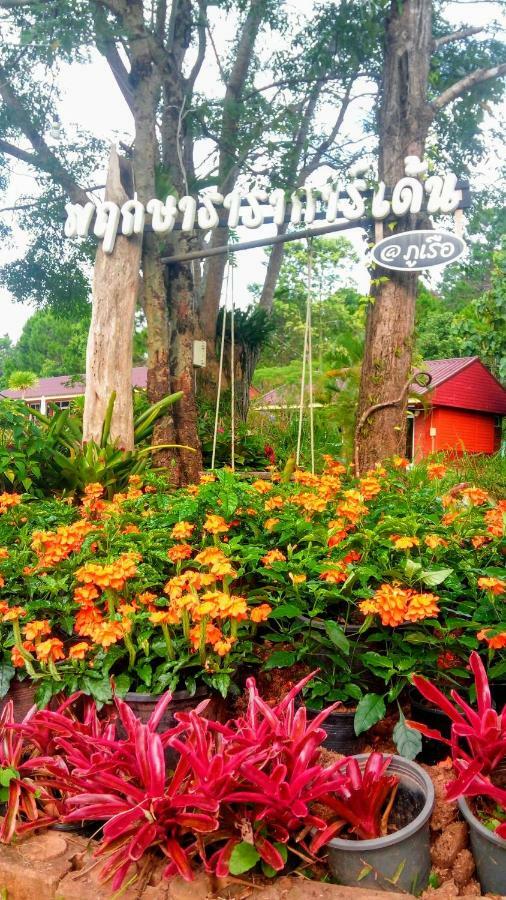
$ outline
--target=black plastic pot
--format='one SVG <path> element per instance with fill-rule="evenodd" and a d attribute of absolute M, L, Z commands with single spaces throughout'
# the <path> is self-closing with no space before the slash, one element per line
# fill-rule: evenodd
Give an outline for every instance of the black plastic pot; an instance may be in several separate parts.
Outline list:
<path fill-rule="evenodd" d="M 185 690 L 175 692 L 163 715 L 157 730 L 161 732 L 178 725 L 174 714 L 194 709 L 205 700 L 210 700 L 203 714 L 207 719 L 221 719 L 223 710 L 223 701 L 218 696 L 207 689 L 203 687 L 198 689 L 192 696 Z M 160 695 L 153 695 L 145 693 L 130 692 L 125 695 L 124 699 L 133 712 L 143 723 L 147 723 L 156 705 L 160 699 Z"/>
<path fill-rule="evenodd" d="M 411 719 L 432 729 L 437 730 L 446 738 L 450 739 L 451 727 L 451 721 L 445 714 L 435 707 L 429 704 L 415 691 L 410 691 Z M 434 765 L 449 755 L 450 750 L 445 744 L 422 736 L 422 750 L 417 759 L 428 765 Z"/>
<path fill-rule="evenodd" d="M 424 770 L 415 763 L 398 756 L 393 756 L 388 771 L 399 777 L 399 786 L 390 819 L 397 829 L 394 833 L 376 839 L 362 840 L 335 838 L 328 843 L 328 863 L 332 875 L 339 884 L 382 891 L 401 891 L 418 894 L 427 886 L 431 869 L 429 823 L 434 803 L 434 788 L 432 782 Z M 366 765 L 368 754 L 356 756 L 362 770 Z"/>
<path fill-rule="evenodd" d="M 465 798 L 460 798 L 458 802 L 459 808 L 470 829 L 470 841 L 479 880 L 483 892 L 501 895 L 506 895 L 506 841 L 485 827 L 472 812 Z"/>
<path fill-rule="evenodd" d="M 321 725 L 328 735 L 323 744 L 326 749 L 345 755 L 355 755 L 360 751 L 362 744 L 361 738 L 356 736 L 354 726 L 355 711 L 343 710 L 345 711 L 332 713 Z M 308 709 L 308 718 L 313 719 L 318 713 Z"/>
<path fill-rule="evenodd" d="M 501 713 L 506 705 L 506 682 L 496 682 L 492 681 L 490 684 L 490 689 L 493 703 L 498 713 Z"/>

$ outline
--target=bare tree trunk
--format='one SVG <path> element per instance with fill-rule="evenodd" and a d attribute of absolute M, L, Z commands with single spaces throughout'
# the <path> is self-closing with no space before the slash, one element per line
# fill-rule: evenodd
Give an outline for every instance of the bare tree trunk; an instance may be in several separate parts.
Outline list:
<path fill-rule="evenodd" d="M 117 392 L 111 427 L 111 439 L 116 440 L 124 449 L 133 449 L 132 348 L 135 310 L 139 286 L 139 272 L 141 253 L 140 238 L 127 238 L 118 234 L 113 254 L 105 254 L 100 244 L 96 254 L 93 283 L 92 315 L 88 339 L 86 363 L 86 383 L 82 439 L 100 441 L 105 412 L 112 393 Z M 125 161 L 120 159 L 113 146 L 110 154 L 105 197 L 121 206 L 131 195 L 131 173 Z"/>
<path fill-rule="evenodd" d="M 368 307 L 365 352 L 361 375 L 356 440 L 356 458 L 361 472 L 386 457 L 396 454 L 405 455 L 406 429 L 407 384 L 411 370 L 417 276 L 378 269 L 375 275 L 381 277 L 381 283 L 373 286 L 372 293 L 374 300 Z M 432 45 L 432 0 L 406 0 L 401 4 L 392 0 L 387 28 L 379 125 L 380 148 L 379 159 L 379 177 L 389 188 L 404 175 L 404 158 L 408 155 L 423 156 L 428 130 L 434 113 L 426 98 Z M 412 217 L 403 221 L 399 231 L 417 227 L 417 221 Z M 382 403 L 389 404 L 368 414 L 370 407 Z"/>
<path fill-rule="evenodd" d="M 272 311 L 274 295 L 284 256 L 285 245 L 281 243 L 273 245 L 270 253 L 264 282 L 259 302 L 260 306 L 269 312 Z M 286 234 L 288 225 L 284 224 L 278 228 L 278 234 Z"/>

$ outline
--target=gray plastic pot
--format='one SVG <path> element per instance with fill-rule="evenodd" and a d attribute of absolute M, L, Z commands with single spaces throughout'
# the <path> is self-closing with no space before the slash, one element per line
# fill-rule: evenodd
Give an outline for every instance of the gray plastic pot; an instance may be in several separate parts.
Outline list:
<path fill-rule="evenodd" d="M 390 820 L 399 828 L 395 833 L 380 838 L 365 840 L 334 838 L 328 844 L 328 862 L 331 873 L 338 883 L 355 887 L 369 887 L 381 891 L 405 891 L 409 893 L 419 893 L 427 886 L 431 868 L 429 828 L 429 821 L 434 805 L 434 788 L 430 779 L 423 769 L 415 763 L 398 756 L 393 756 L 388 771 L 398 776 L 400 781 Z M 355 756 L 361 769 L 365 767 L 368 753 Z"/>
<path fill-rule="evenodd" d="M 506 841 L 488 829 L 474 816 L 465 798 L 459 798 L 458 803 L 460 811 L 469 826 L 471 846 L 481 887 L 484 893 L 492 893 L 501 895 L 506 894 Z"/>

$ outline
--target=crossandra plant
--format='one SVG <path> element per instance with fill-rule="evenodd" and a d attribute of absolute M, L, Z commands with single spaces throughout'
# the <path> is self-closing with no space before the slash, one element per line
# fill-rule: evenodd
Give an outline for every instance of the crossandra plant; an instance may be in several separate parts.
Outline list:
<path fill-rule="evenodd" d="M 451 739 L 444 738 L 439 731 L 416 722 L 409 723 L 424 735 L 448 745 L 457 777 L 449 783 L 446 794 L 447 800 L 455 800 L 459 797 L 489 797 L 506 812 L 506 790 L 495 783 L 495 779 L 506 758 L 506 705 L 500 713 L 493 707 L 490 689 L 485 669 L 478 653 L 472 652 L 469 659 L 469 666 L 474 676 L 476 699 L 476 709 L 467 703 L 457 691 L 451 690 L 452 703 L 441 691 L 422 676 L 413 676 L 413 683 L 424 698 L 443 712 L 451 721 Z M 506 839 L 506 821 L 497 826 L 497 833 Z"/>
<path fill-rule="evenodd" d="M 363 732 L 377 721 L 408 685 L 413 672 L 422 672 L 443 688 L 467 689 L 465 661 L 471 648 L 490 655 L 489 678 L 499 680 L 505 673 L 500 651 L 506 640 L 502 605 L 506 584 L 501 567 L 505 502 L 478 486 L 458 484 L 451 468 L 438 462 L 405 470 L 406 460 L 396 459 L 356 480 L 342 464 L 328 457 L 322 474 L 271 470 L 268 479 L 243 480 L 227 470 L 203 475 L 199 484 L 172 492 L 158 475 L 131 479 L 126 488 L 109 498 L 98 485 L 88 485 L 81 502 L 59 499 L 42 501 L 19 493 L 0 494 L 0 644 L 2 651 L 0 694 L 6 691 L 13 676 L 35 679 L 38 704 L 46 704 L 53 693 L 81 689 L 103 703 L 111 700 L 110 675 L 120 696 L 130 690 L 158 695 L 169 689 L 241 691 L 246 672 L 275 670 L 280 690 L 302 674 L 320 665 L 322 672 L 305 690 L 314 710 L 336 699 L 356 708 L 356 731 Z M 322 668 L 322 657 L 332 662 Z"/>

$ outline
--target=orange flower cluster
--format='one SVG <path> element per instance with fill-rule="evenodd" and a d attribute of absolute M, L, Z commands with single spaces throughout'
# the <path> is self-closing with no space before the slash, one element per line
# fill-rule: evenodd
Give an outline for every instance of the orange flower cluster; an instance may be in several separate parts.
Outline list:
<path fill-rule="evenodd" d="M 21 502 L 21 495 L 16 493 L 5 493 L 0 494 L 0 514 L 4 514 L 10 509 L 20 504 Z"/>
<path fill-rule="evenodd" d="M 38 569 L 46 569 L 54 566 L 68 557 L 71 553 L 79 551 L 87 534 L 96 527 L 83 519 L 67 526 L 60 526 L 54 532 L 35 531 L 32 536 L 31 546 L 38 558 Z"/>
<path fill-rule="evenodd" d="M 500 595 L 506 592 L 506 581 L 496 577 L 480 577 L 478 580 L 478 586 L 483 590 L 488 591 L 496 595 Z"/>
<path fill-rule="evenodd" d="M 506 500 L 501 500 L 496 506 L 485 513 L 484 519 L 487 525 L 487 532 L 494 537 L 503 537 L 506 529 Z"/>
<path fill-rule="evenodd" d="M 180 521 L 173 526 L 171 533 L 171 537 L 178 541 L 185 541 L 189 539 L 192 535 L 196 525 L 190 523 L 186 521 Z"/>
<path fill-rule="evenodd" d="M 204 522 L 203 529 L 210 534 L 216 535 L 228 532 L 230 527 L 222 516 L 213 514 L 209 514 Z"/>
<path fill-rule="evenodd" d="M 439 612 L 438 601 L 438 596 L 430 593 L 418 593 L 411 589 L 403 588 L 396 584 L 383 584 L 375 592 L 372 599 L 359 602 L 359 608 L 364 615 L 373 614 L 379 614 L 383 625 L 395 627 L 404 622 L 413 622 L 436 616 Z"/>
<path fill-rule="evenodd" d="M 167 554 L 168 558 L 174 563 L 182 561 L 191 557 L 193 552 L 192 548 L 189 544 L 185 543 L 180 543 L 182 544 L 177 544 L 170 548 Z"/>
<path fill-rule="evenodd" d="M 420 542 L 418 538 L 414 536 L 401 536 L 394 534 L 390 536 L 390 540 L 393 542 L 395 549 L 399 550 L 410 549 L 414 547 L 419 546 Z"/>
<path fill-rule="evenodd" d="M 427 473 L 429 480 L 442 479 L 446 474 L 447 468 L 444 464 L 440 463 L 433 463 L 427 465 Z"/>
<path fill-rule="evenodd" d="M 331 455 L 325 454 L 324 453 L 323 458 L 325 467 L 323 472 L 338 476 L 346 473 L 346 466 L 339 461 L 334 459 Z"/>
<path fill-rule="evenodd" d="M 286 561 L 286 557 L 284 553 L 278 549 L 274 549 L 269 551 L 261 558 L 261 562 L 263 563 L 265 567 L 269 567 L 275 562 L 282 562 Z"/>
<path fill-rule="evenodd" d="M 429 549 L 436 549 L 439 547 L 449 547 L 449 542 L 445 539 L 435 534 L 429 534 L 424 537 L 424 542 Z"/>
<path fill-rule="evenodd" d="M 86 585 L 93 585 L 101 590 L 105 590 L 110 588 L 117 591 L 121 591 L 125 586 L 127 580 L 135 576 L 137 569 L 137 564 L 140 560 L 140 555 L 134 552 L 130 551 L 122 554 L 115 562 L 103 565 L 92 563 L 87 563 L 79 568 L 76 572 L 76 579 L 80 582 Z"/>
<path fill-rule="evenodd" d="M 501 649 L 506 648 L 506 632 L 500 632 L 499 634 L 491 635 L 489 634 L 491 629 L 485 629 L 478 632 L 477 637 L 480 640 L 486 640 L 490 649 Z"/>

